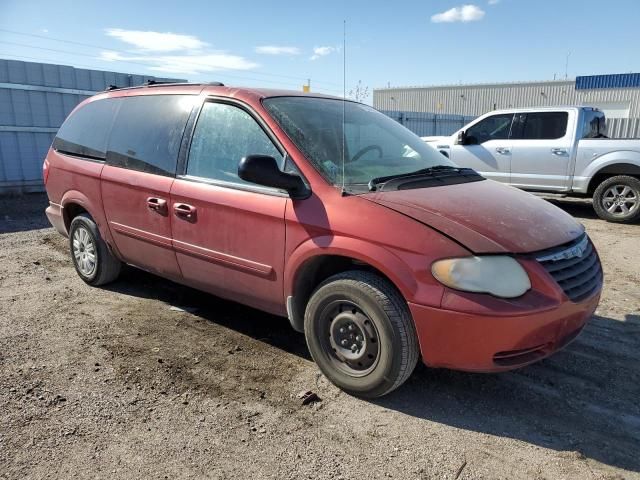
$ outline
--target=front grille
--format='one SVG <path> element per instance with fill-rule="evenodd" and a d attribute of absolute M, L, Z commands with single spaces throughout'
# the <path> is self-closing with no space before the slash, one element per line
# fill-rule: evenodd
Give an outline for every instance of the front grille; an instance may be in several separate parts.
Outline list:
<path fill-rule="evenodd" d="M 575 240 L 567 244 L 537 253 L 535 258 L 557 282 L 571 301 L 578 302 L 592 295 L 602 285 L 603 274 L 599 259 L 594 247 L 587 235 L 584 234 Z"/>

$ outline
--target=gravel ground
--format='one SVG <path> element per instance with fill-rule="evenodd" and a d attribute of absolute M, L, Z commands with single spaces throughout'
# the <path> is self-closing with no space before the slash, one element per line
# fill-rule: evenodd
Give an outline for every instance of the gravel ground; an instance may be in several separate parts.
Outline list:
<path fill-rule="evenodd" d="M 0 198 L 0 478 L 272 478 L 277 479 L 332 478 L 469 479 L 473 478 L 600 479 L 640 478 L 640 226 L 611 225 L 595 218 L 588 204 L 581 202 L 555 202 L 584 222 L 603 259 L 606 286 L 600 307 L 577 341 L 551 358 L 515 372 L 488 375 L 419 368 L 404 386 L 385 398 L 371 402 L 349 397 L 328 383 L 311 361 L 302 336 L 292 331 L 287 321 L 189 289 L 132 269 L 107 288 L 89 288 L 76 275 L 68 255 L 66 240 L 51 230 L 43 214 L 45 195 Z M 303 406 L 296 393 L 311 388 L 323 401 Z"/>

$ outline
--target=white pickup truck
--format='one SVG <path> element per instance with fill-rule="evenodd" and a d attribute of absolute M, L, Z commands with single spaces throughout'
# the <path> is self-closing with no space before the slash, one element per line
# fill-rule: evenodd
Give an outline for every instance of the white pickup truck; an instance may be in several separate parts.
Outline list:
<path fill-rule="evenodd" d="M 599 217 L 612 222 L 631 222 L 640 219 L 640 139 L 608 139 L 605 134 L 605 115 L 597 109 L 590 107 L 546 107 L 527 109 L 514 109 L 495 111 L 483 115 L 448 137 L 422 137 L 429 143 L 460 166 L 473 168 L 484 176 L 525 190 L 585 197 L 592 196 L 594 209 Z"/>

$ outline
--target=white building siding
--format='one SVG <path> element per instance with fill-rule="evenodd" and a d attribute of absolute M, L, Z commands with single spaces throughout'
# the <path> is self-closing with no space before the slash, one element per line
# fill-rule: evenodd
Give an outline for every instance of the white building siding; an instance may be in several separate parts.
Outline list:
<path fill-rule="evenodd" d="M 426 112 L 472 116 L 478 116 L 494 109 L 562 105 L 587 105 L 599 107 L 612 118 L 633 118 L 640 117 L 640 88 L 621 88 L 576 90 L 574 80 L 536 82 L 422 87 L 390 88 L 377 89 L 373 90 L 373 107 L 382 110 L 390 110 Z"/>

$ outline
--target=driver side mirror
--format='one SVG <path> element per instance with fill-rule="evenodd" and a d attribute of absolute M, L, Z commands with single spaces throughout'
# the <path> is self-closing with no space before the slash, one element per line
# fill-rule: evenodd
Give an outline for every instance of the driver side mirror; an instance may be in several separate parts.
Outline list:
<path fill-rule="evenodd" d="M 466 145 L 467 143 L 467 138 L 466 131 L 462 130 L 458 133 L 456 144 L 461 145 Z"/>
<path fill-rule="evenodd" d="M 281 171 L 275 158 L 267 155 L 250 155 L 241 159 L 238 168 L 238 176 L 243 180 L 260 185 L 281 189 L 287 191 L 292 199 L 303 199 L 308 197 L 311 193 L 304 183 L 301 177 L 298 175 Z"/>

